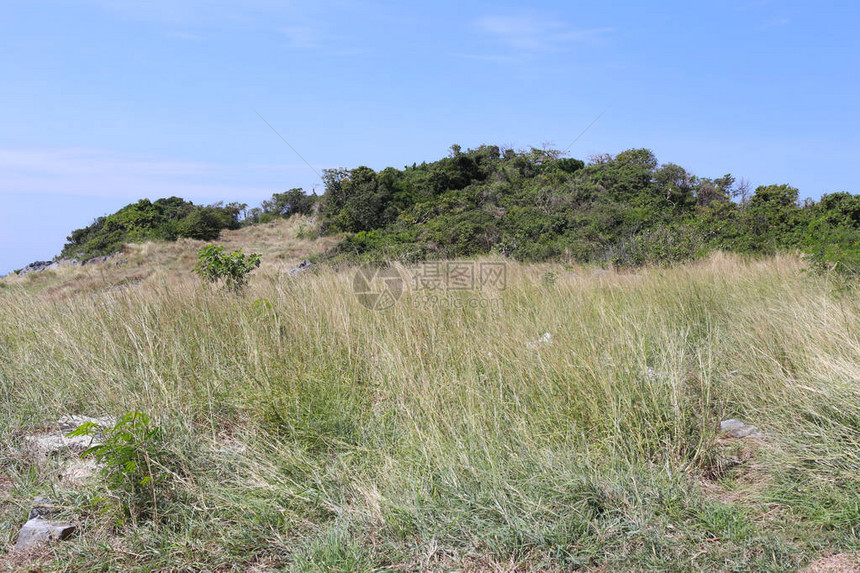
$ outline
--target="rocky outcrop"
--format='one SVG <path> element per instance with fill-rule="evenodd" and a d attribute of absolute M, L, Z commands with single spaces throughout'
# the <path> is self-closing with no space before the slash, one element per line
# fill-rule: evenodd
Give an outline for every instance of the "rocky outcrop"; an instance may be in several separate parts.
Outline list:
<path fill-rule="evenodd" d="M 44 464 L 51 460 L 59 461 L 59 477 L 67 485 L 75 485 L 83 483 L 99 469 L 96 463 L 92 458 L 81 458 L 81 454 L 91 447 L 103 444 L 103 434 L 98 431 L 90 436 L 67 436 L 68 433 L 87 423 L 98 424 L 102 429 L 116 425 L 116 419 L 111 417 L 98 417 L 76 416 L 64 416 L 55 423 L 56 429 L 48 432 L 42 432 L 30 435 L 24 438 L 36 463 Z"/>
<path fill-rule="evenodd" d="M 315 265 L 311 261 L 306 259 L 288 271 L 289 275 L 297 275 L 302 273 L 308 270 Z"/>
<path fill-rule="evenodd" d="M 114 253 L 110 255 L 99 256 L 84 260 L 79 263 L 83 266 L 94 264 L 104 264 L 111 261 L 114 261 L 114 265 L 117 265 L 127 261 L 124 259 L 118 259 L 120 253 Z"/>
<path fill-rule="evenodd" d="M 59 267 L 61 261 L 36 261 L 26 266 L 18 272 L 18 276 L 23 275 L 33 272 L 38 272 Z M 78 261 L 74 261 L 63 259 L 64 262 L 69 262 L 76 265 Z"/>
<path fill-rule="evenodd" d="M 50 261 L 36 261 L 26 266 L 16 273 L 20 276 L 25 275 L 29 273 L 55 269 L 64 266 L 85 266 L 93 264 L 104 264 L 113 261 L 113 265 L 118 265 L 128 261 L 125 259 L 119 258 L 122 253 L 114 253 L 110 255 L 98 256 L 83 260 L 66 258 Z"/>
<path fill-rule="evenodd" d="M 86 423 L 95 424 L 102 427 L 114 426 L 117 422 L 116 418 L 108 416 L 98 417 L 92 417 L 76 415 L 65 415 L 59 419 L 56 423 L 61 432 L 67 433 L 75 430 Z"/>

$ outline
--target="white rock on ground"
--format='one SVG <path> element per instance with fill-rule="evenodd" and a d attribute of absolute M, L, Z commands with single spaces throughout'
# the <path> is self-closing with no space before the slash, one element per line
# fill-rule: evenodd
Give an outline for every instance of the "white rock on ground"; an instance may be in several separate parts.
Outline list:
<path fill-rule="evenodd" d="M 100 443 L 92 437 L 88 436 L 72 437 L 67 437 L 61 434 L 47 434 L 41 435 L 26 436 L 26 439 L 31 445 L 37 454 L 42 460 L 54 455 L 67 456 L 80 454 L 90 447 Z"/>
<path fill-rule="evenodd" d="M 71 458 L 63 463 L 60 469 L 59 477 L 62 484 L 68 487 L 76 487 L 84 485 L 94 476 L 101 466 L 98 462 L 91 458 Z"/>
<path fill-rule="evenodd" d="M 551 334 L 546 332 L 536 341 L 530 341 L 525 344 L 526 348 L 533 350 L 537 349 L 540 345 L 552 345 L 553 341 L 553 338 Z"/>
<path fill-rule="evenodd" d="M 729 437 L 740 439 L 746 438 L 759 439 L 764 437 L 757 427 L 745 423 L 740 420 L 734 419 L 729 419 L 721 422 L 720 427 L 722 433 Z"/>
<path fill-rule="evenodd" d="M 86 423 L 93 423 L 105 427 L 113 427 L 118 422 L 115 418 L 107 416 L 103 417 L 93 417 L 74 415 L 65 415 L 57 421 L 57 425 L 62 432 L 67 433 L 75 430 Z"/>
<path fill-rule="evenodd" d="M 59 419 L 56 424 L 59 431 L 46 434 L 37 434 L 29 436 L 26 439 L 33 447 L 38 456 L 43 459 L 53 455 L 68 456 L 82 453 L 90 447 L 101 443 L 101 435 L 68 437 L 64 435 L 87 423 L 93 423 L 105 427 L 110 427 L 116 424 L 116 419 L 111 417 L 100 417 L 96 418 L 84 416 L 67 415 Z"/>

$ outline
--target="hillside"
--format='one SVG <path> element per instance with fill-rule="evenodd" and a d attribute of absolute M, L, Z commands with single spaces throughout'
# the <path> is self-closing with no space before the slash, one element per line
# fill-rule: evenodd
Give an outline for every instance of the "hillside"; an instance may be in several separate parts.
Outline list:
<path fill-rule="evenodd" d="M 199 249 L 210 242 L 184 238 L 174 241 L 151 241 L 143 243 L 128 243 L 121 246 L 122 250 L 106 263 L 81 266 L 62 264 L 59 268 L 18 276 L 14 273 L 0 279 L 0 288 L 22 288 L 30 292 L 44 292 L 54 296 L 80 292 L 84 293 L 131 285 L 151 286 L 168 277 L 191 278 Z M 314 220 L 308 217 L 296 216 L 289 219 L 278 218 L 266 223 L 230 230 L 222 230 L 216 242 L 231 251 L 236 249 L 262 254 L 262 272 L 275 276 L 286 272 L 296 264 L 310 256 L 319 255 L 330 249 L 338 241 L 335 237 L 313 238 Z"/>
<path fill-rule="evenodd" d="M 799 250 L 814 255 L 822 267 L 837 265 L 852 274 L 860 274 L 860 196 L 839 190 L 800 202 L 800 191 L 788 184 L 751 185 L 728 174 L 715 178 L 696 175 L 674 163 L 661 163 L 649 149 L 630 149 L 614 155 L 604 154 L 582 161 L 552 149 L 516 150 L 487 145 L 465 151 L 455 144 L 447 157 L 398 169 L 390 167 L 377 172 L 367 167 L 324 170 L 325 192 L 322 196 L 308 195 L 299 188 L 275 194 L 256 208 L 236 202 L 202 207 L 175 197 L 153 201 L 143 199 L 70 234 L 61 256 L 81 260 L 96 256 L 109 256 L 126 244 L 187 238 L 215 241 L 222 231 L 264 224 L 286 218 L 316 215 L 303 236 L 327 236 L 320 259 L 334 263 L 367 261 L 412 263 L 416 261 L 494 255 L 525 262 L 558 262 L 619 267 L 687 262 L 717 251 L 763 256 Z"/>
<path fill-rule="evenodd" d="M 263 253 L 264 262 L 241 297 L 204 285 L 189 272 L 199 241 L 128 246 L 122 264 L 66 268 L 4 279 L 0 295 L 0 461 L 0 520 L 10 549 L 32 506 L 77 529 L 69 539 L 33 553 L 11 552 L 0 560 L 9 570 L 385 571 L 746 570 L 788 571 L 857 562 L 860 372 L 860 304 L 855 294 L 836 291 L 828 276 L 809 275 L 796 255 L 754 260 L 719 253 L 692 264 L 622 273 L 554 263 L 527 265 L 492 257 L 465 263 L 500 270 L 503 281 L 433 285 L 432 263 L 390 267 L 402 282 L 391 305 L 369 305 L 355 269 L 324 267 L 294 277 L 285 272 L 295 261 L 330 248 L 331 240 L 298 240 L 306 220 L 294 218 L 224 233 L 221 243 Z M 88 416 L 110 428 L 133 412 L 117 430 L 108 429 L 103 469 L 80 459 L 77 443 L 59 437 Z M 444 270 L 463 278 L 461 260 Z"/>
<path fill-rule="evenodd" d="M 179 199 L 140 201 L 71 234 L 65 253 L 114 254 L 86 265 L 66 261 L 51 269 L 0 278 L 0 433 L 0 531 L 7 532 L 0 570 L 357 571 L 817 571 L 858 569 L 860 397 L 860 299 L 856 296 L 859 197 L 841 192 L 799 205 L 796 190 L 784 185 L 758 187 L 750 197 L 732 199 L 733 177 L 715 181 L 685 175 L 686 191 L 675 187 L 644 149 L 586 164 L 537 150 L 507 154 L 483 147 L 424 165 L 375 172 L 367 168 L 329 171 L 325 196 L 309 197 L 298 189 L 276 194 L 257 209 L 231 203 L 235 218 L 210 227 L 220 246 L 263 256 L 243 291 L 206 284 L 192 270 L 206 241 L 170 233 L 190 233 L 220 206 L 198 207 Z M 26 547 L 47 522 L 58 541 Z M 309 272 L 289 272 L 308 257 L 317 262 Z"/>

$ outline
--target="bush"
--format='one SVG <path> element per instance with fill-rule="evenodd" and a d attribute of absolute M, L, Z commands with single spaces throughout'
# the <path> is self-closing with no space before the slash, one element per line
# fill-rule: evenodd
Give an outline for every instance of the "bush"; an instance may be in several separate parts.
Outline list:
<path fill-rule="evenodd" d="M 199 276 L 208 282 L 215 283 L 223 279 L 225 285 L 230 292 L 238 293 L 246 286 L 251 272 L 260 265 L 261 255 L 257 254 L 245 255 L 240 249 L 228 255 L 223 253 L 223 247 L 210 244 L 200 250 L 198 254 L 198 261 L 194 269 Z"/>
<path fill-rule="evenodd" d="M 193 211 L 183 220 L 178 225 L 177 231 L 179 236 L 200 240 L 211 240 L 215 239 L 219 236 L 222 229 L 229 228 L 234 225 L 233 215 L 221 208 L 211 206 L 199 208 Z"/>
<path fill-rule="evenodd" d="M 107 427 L 88 421 L 67 436 L 103 436 L 104 443 L 92 447 L 84 452 L 83 456 L 93 456 L 102 466 L 102 471 L 107 481 L 108 488 L 120 497 L 120 502 L 128 517 L 134 522 L 141 518 L 148 518 L 158 522 L 158 509 L 161 486 L 166 476 L 164 469 L 166 457 L 160 446 L 162 439 L 160 429 L 152 424 L 148 415 L 140 412 L 130 412 L 121 418 L 115 426 Z"/>
<path fill-rule="evenodd" d="M 823 242 L 809 249 L 806 254 L 809 269 L 813 274 L 830 276 L 846 282 L 846 284 L 855 283 L 860 277 L 860 242 L 846 243 L 835 242 L 830 244 Z"/>

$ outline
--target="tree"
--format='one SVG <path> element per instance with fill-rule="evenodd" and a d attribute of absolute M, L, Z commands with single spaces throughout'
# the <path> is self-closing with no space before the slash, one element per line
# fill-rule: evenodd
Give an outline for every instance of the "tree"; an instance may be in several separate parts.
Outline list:
<path fill-rule="evenodd" d="M 731 174 L 727 174 L 722 177 L 716 179 L 702 178 L 697 181 L 695 192 L 697 205 L 701 207 L 708 206 L 715 202 L 726 202 L 735 194 L 734 185 L 735 179 Z"/>
<path fill-rule="evenodd" d="M 673 163 L 669 163 L 661 166 L 654 174 L 654 179 L 659 191 L 659 197 L 675 208 L 683 209 L 691 206 L 694 202 L 694 195 L 693 190 L 696 183 L 696 178 L 690 174 L 682 167 Z"/>
<path fill-rule="evenodd" d="M 300 188 L 294 188 L 282 193 L 274 193 L 271 199 L 263 202 L 262 205 L 264 213 L 271 213 L 277 216 L 288 217 L 294 214 L 299 214 L 306 215 L 311 213 L 315 203 L 315 197 L 309 196 Z"/>
<path fill-rule="evenodd" d="M 799 245 L 797 233 L 801 219 L 801 210 L 797 202 L 799 193 L 796 188 L 784 184 L 757 187 L 744 212 L 744 218 L 746 230 L 746 250 L 762 252 L 773 252 L 781 248 L 795 247 Z"/>

